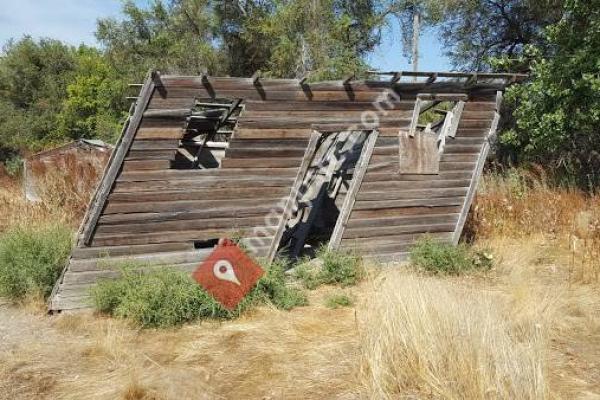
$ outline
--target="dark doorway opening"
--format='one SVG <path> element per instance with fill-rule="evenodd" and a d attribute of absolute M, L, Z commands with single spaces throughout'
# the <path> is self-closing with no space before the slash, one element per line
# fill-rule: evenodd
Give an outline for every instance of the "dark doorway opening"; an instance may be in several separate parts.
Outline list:
<path fill-rule="evenodd" d="M 340 224 L 345 224 L 354 201 L 355 196 L 367 166 L 377 134 L 370 130 L 354 130 L 350 131 L 319 132 L 315 145 L 308 148 L 303 161 L 306 165 L 294 188 L 290 205 L 284 225 L 278 249 L 281 254 L 293 259 L 305 256 L 313 256 L 318 248 L 333 239 L 336 231 L 340 234 Z"/>

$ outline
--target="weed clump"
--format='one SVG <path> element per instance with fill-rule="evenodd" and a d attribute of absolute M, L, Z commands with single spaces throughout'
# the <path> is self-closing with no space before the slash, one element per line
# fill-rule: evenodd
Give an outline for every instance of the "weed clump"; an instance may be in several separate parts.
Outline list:
<path fill-rule="evenodd" d="M 343 307 L 351 307 L 354 303 L 353 299 L 345 293 L 335 293 L 325 299 L 325 306 L 331 309 L 335 309 Z"/>
<path fill-rule="evenodd" d="M 361 257 L 348 251 L 331 250 L 323 246 L 317 253 L 318 266 L 314 266 L 315 260 L 302 263 L 296 268 L 295 275 L 303 284 L 307 288 L 312 290 L 321 285 L 326 284 L 334 285 L 338 284 L 344 287 L 356 285 L 365 275 L 365 272 Z"/>
<path fill-rule="evenodd" d="M 474 251 L 464 244 L 459 244 L 457 247 L 447 243 L 439 243 L 428 237 L 426 237 L 417 241 L 410 251 L 410 260 L 412 265 L 419 268 L 432 273 L 439 274 L 458 275 L 464 272 L 482 269 L 486 270 L 492 268 L 492 255 L 483 251 Z"/>
<path fill-rule="evenodd" d="M 131 320 L 143 327 L 172 327 L 188 322 L 210 318 L 227 319 L 238 317 L 243 311 L 253 305 L 268 303 L 285 310 L 306 304 L 307 300 L 303 293 L 286 285 L 282 266 L 278 263 L 273 263 L 266 271 L 255 287 L 238 306 L 235 310 L 228 310 L 223 307 L 187 274 L 164 267 L 149 273 L 144 273 L 139 270 L 139 265 L 125 265 L 121 267 L 121 277 L 113 280 L 101 281 L 91 289 L 92 306 L 99 312 Z"/>
<path fill-rule="evenodd" d="M 18 226 L 7 231 L 0 238 L 0 295 L 13 300 L 20 300 L 30 296 L 39 296 L 48 297 L 63 268 L 71 247 L 71 232 L 69 228 L 60 224 L 49 224 L 41 226 Z"/>

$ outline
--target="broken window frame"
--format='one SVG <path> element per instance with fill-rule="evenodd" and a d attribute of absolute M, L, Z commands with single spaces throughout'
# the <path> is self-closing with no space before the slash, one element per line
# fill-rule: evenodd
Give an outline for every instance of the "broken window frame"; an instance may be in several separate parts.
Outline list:
<path fill-rule="evenodd" d="M 196 99 L 194 107 L 190 110 L 189 114 L 186 118 L 183 137 L 180 141 L 176 156 L 183 156 L 189 164 L 182 166 L 175 162 L 173 168 L 182 170 L 191 169 L 209 169 L 220 168 L 222 157 L 218 158 L 212 154 L 212 150 L 221 151 L 225 152 L 228 148 L 228 144 L 231 139 L 239 116 L 243 111 L 244 107 L 242 99 Z M 201 163 L 202 157 L 208 150 L 214 158 L 217 164 L 209 165 Z M 200 130 L 198 125 L 202 121 L 214 121 L 214 126 Z M 220 135 L 226 135 L 226 141 L 215 141 L 214 138 Z M 194 147 L 194 151 L 187 150 Z"/>
<path fill-rule="evenodd" d="M 444 151 L 447 138 L 455 138 L 459 123 L 465 103 L 468 99 L 467 94 L 438 94 L 418 93 L 416 98 L 412 116 L 408 131 L 408 137 L 413 138 L 418 134 L 436 134 L 438 161 Z M 449 110 L 445 111 L 445 117 L 436 123 L 437 130 L 432 130 L 430 124 L 424 127 L 419 125 L 419 120 L 422 115 L 437 105 L 444 102 L 450 102 L 454 103 L 453 107 Z M 408 173 L 438 173 L 433 171 L 420 172 L 406 171 L 402 164 L 403 154 L 402 137 L 406 132 L 400 129 L 399 134 L 399 174 Z"/>

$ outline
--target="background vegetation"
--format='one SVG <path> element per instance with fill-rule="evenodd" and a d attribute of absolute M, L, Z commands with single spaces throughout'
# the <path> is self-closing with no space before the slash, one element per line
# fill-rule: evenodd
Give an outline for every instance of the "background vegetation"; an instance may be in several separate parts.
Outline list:
<path fill-rule="evenodd" d="M 114 142 L 127 108 L 127 83 L 139 82 L 150 67 L 172 73 L 247 76 L 258 70 L 273 77 L 293 77 L 311 73 L 311 79 L 331 79 L 365 71 L 368 66 L 366 58 L 376 47 L 394 19 L 399 19 L 403 34 L 401 39 L 406 45 L 412 33 L 412 16 L 418 12 L 426 28 L 437 28 L 450 56 L 457 69 L 532 72 L 529 82 L 509 90 L 504 130 L 498 148 L 498 161 L 503 164 L 543 163 L 587 189 L 598 181 L 600 164 L 598 134 L 600 118 L 600 52 L 600 0 L 494 0 L 490 1 L 372 0 L 351 1 L 329 0 L 262 1 L 156 0 L 143 7 L 130 0 L 124 1 L 121 19 L 99 19 L 95 34 L 101 47 L 73 46 L 51 39 L 16 38 L 4 44 L 0 62 L 0 162 L 10 171 L 17 170 L 17 159 L 27 153 L 78 138 L 98 138 Z"/>

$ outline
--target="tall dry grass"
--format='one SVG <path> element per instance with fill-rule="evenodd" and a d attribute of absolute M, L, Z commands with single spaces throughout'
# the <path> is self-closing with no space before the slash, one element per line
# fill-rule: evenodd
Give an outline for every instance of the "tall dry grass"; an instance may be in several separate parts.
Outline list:
<path fill-rule="evenodd" d="M 491 173 L 484 175 L 468 220 L 465 229 L 465 235 L 469 240 L 482 241 L 503 237 L 524 238 L 539 235 L 555 240 L 557 246 L 568 249 L 571 253 L 569 278 L 576 283 L 600 283 L 600 194 L 586 192 L 574 186 L 557 186 L 542 168 L 528 170 L 514 169 L 501 174 Z"/>
<path fill-rule="evenodd" d="M 13 178 L 6 176 L 0 176 L 0 233 L 11 227 L 33 225 L 48 223 L 63 223 L 75 228 L 83 216 L 95 188 L 96 180 L 88 181 L 88 176 L 79 176 L 77 170 L 69 171 L 49 171 L 39 179 L 39 193 L 42 200 L 37 202 L 30 202 L 26 200 L 23 185 L 21 178 Z M 78 184 L 79 179 L 85 180 L 85 184 Z"/>
<path fill-rule="evenodd" d="M 511 307 L 499 293 L 466 288 L 449 280 L 405 274 L 393 274 L 386 277 L 373 292 L 375 297 L 368 302 L 361 321 L 362 376 L 371 398 L 384 399 L 409 398 L 462 399 L 543 399 L 548 397 L 546 349 L 548 345 L 547 321 L 552 308 L 547 308 L 545 314 L 534 318 L 514 318 L 515 307 Z"/>
<path fill-rule="evenodd" d="M 540 233 L 557 236 L 571 233 L 577 215 L 582 212 L 589 212 L 594 218 L 589 222 L 600 229 L 600 196 L 587 193 L 576 187 L 554 185 L 544 171 L 540 169 L 529 170 L 513 169 L 503 173 L 490 173 L 483 175 L 466 229 L 467 234 L 478 239 L 502 236 L 522 237 Z"/>

